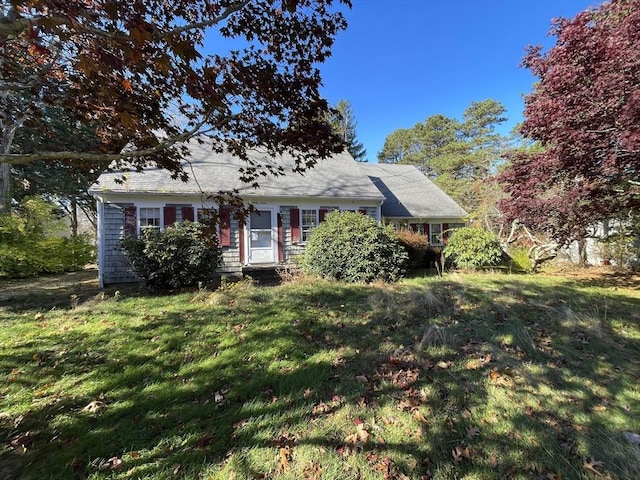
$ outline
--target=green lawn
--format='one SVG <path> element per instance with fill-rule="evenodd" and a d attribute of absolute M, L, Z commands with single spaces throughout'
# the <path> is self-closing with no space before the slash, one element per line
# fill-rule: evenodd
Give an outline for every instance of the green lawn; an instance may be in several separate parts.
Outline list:
<path fill-rule="evenodd" d="M 217 291 L 151 297 L 122 292 L 71 298 L 72 290 L 45 296 L 25 295 L 0 302 L 0 479 L 171 479 L 391 479 L 520 478 L 525 479 L 640 478 L 640 446 L 626 440 L 623 432 L 640 433 L 640 289 L 622 278 L 451 274 L 410 280 L 396 285 L 349 285 L 304 279 L 278 287 L 258 287 L 244 281 Z"/>

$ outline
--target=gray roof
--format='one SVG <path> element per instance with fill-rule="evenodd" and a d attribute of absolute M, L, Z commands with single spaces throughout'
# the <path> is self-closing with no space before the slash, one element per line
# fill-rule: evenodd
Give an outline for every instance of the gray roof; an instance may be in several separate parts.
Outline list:
<path fill-rule="evenodd" d="M 155 167 L 146 169 L 142 172 L 127 172 L 125 183 L 117 183 L 117 179 L 122 177 L 122 173 L 114 172 L 104 172 L 90 189 L 92 194 L 109 193 L 198 194 L 202 192 L 209 194 L 237 189 L 241 195 L 248 197 L 296 197 L 319 198 L 341 198 L 382 201 L 384 197 L 367 176 L 362 173 L 357 162 L 346 152 L 318 161 L 315 167 L 302 174 L 293 171 L 295 164 L 293 158 L 289 155 L 274 157 L 262 152 L 254 151 L 248 153 L 251 159 L 261 164 L 269 164 L 283 167 L 286 174 L 281 176 L 258 177 L 259 187 L 255 188 L 239 180 L 239 169 L 248 165 L 230 153 L 215 153 L 210 144 L 191 141 L 189 145 L 191 153 L 183 167 L 191 179 L 187 182 L 172 179 L 167 171 Z"/>
<path fill-rule="evenodd" d="M 404 218 L 460 218 L 466 216 L 467 212 L 415 167 L 410 165 L 361 163 L 360 167 L 386 197 L 382 205 L 382 213 L 383 217 Z"/>

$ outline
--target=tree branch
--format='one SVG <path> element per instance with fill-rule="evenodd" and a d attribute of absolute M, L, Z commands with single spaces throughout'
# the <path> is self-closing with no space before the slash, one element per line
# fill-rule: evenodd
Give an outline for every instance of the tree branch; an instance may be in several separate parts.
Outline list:
<path fill-rule="evenodd" d="M 44 24 L 49 27 L 53 24 L 60 26 L 67 26 L 74 27 L 79 24 L 66 16 L 54 16 L 38 15 L 30 17 L 19 17 L 15 18 L 10 15 L 0 16 L 0 35 L 12 38 L 16 38 L 29 29 Z M 193 30 L 206 28 L 216 25 L 224 20 L 234 13 L 240 10 L 250 3 L 251 0 L 244 0 L 228 6 L 220 15 L 200 22 L 190 23 L 162 32 L 152 34 L 152 38 L 166 38 L 170 36 Z M 88 33 L 104 38 L 115 40 L 130 40 L 130 36 L 125 34 L 120 34 L 103 30 L 86 24 L 82 24 L 80 29 Z"/>
<path fill-rule="evenodd" d="M 168 138 L 152 148 L 131 151 L 123 150 L 122 152 L 114 154 L 100 153 L 87 153 L 72 151 L 48 152 L 40 152 L 29 154 L 9 154 L 11 153 L 0 154 L 0 163 L 7 163 L 13 165 L 26 165 L 38 161 L 43 161 L 47 162 L 59 160 L 81 160 L 107 164 L 113 161 L 149 156 L 157 154 L 175 145 L 205 132 L 201 129 L 205 122 L 204 121 L 197 124 L 194 128 L 179 135 Z"/>

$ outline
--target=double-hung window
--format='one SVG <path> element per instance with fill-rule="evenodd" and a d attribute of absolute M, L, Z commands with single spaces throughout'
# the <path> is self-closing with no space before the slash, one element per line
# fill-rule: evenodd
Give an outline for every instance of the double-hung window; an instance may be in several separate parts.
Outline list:
<path fill-rule="evenodd" d="M 160 230 L 161 226 L 161 208 L 153 208 L 141 207 L 139 210 L 139 214 L 140 230 L 142 231 L 145 229 L 153 229 Z"/>
<path fill-rule="evenodd" d="M 318 224 L 318 210 L 312 209 L 302 209 L 301 212 L 301 237 L 302 242 L 306 242 L 308 239 L 311 232 Z"/>
<path fill-rule="evenodd" d="M 442 228 L 442 223 L 430 223 L 430 244 L 435 245 L 443 245 Z"/>

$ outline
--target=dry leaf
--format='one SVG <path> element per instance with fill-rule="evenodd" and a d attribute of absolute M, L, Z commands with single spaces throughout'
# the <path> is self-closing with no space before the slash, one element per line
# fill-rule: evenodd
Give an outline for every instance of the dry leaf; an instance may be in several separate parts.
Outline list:
<path fill-rule="evenodd" d="M 224 401 L 224 397 L 222 393 L 218 391 L 217 390 L 214 394 L 214 399 L 215 403 L 220 403 Z"/>
<path fill-rule="evenodd" d="M 480 431 L 479 428 L 475 427 L 468 427 L 466 431 L 466 435 L 467 439 L 471 439 L 476 436 L 479 435 Z"/>
<path fill-rule="evenodd" d="M 583 467 L 584 469 L 589 471 L 598 475 L 602 475 L 603 474 L 594 467 L 603 467 L 604 463 L 600 461 L 596 461 L 591 458 L 583 461 Z"/>
<path fill-rule="evenodd" d="M 470 460 L 471 458 L 470 452 L 468 447 L 464 447 L 461 445 L 457 445 L 452 451 L 452 455 L 454 459 L 454 461 L 458 463 L 462 461 L 465 459 Z"/>
<path fill-rule="evenodd" d="M 173 465 L 172 466 L 172 471 L 173 475 L 178 475 L 179 471 L 180 471 L 181 465 L 179 464 L 175 464 Z"/>
<path fill-rule="evenodd" d="M 104 402 L 97 400 L 93 400 L 82 409 L 83 411 L 91 413 L 94 413 L 100 410 L 105 406 Z"/>
<path fill-rule="evenodd" d="M 278 462 L 278 466 L 277 468 L 278 472 L 282 473 L 288 469 L 291 458 L 291 448 L 287 444 L 286 446 L 279 448 Z"/>
<path fill-rule="evenodd" d="M 369 382 L 368 378 L 364 375 L 359 375 L 355 377 L 357 382 L 362 383 L 367 383 Z"/>

